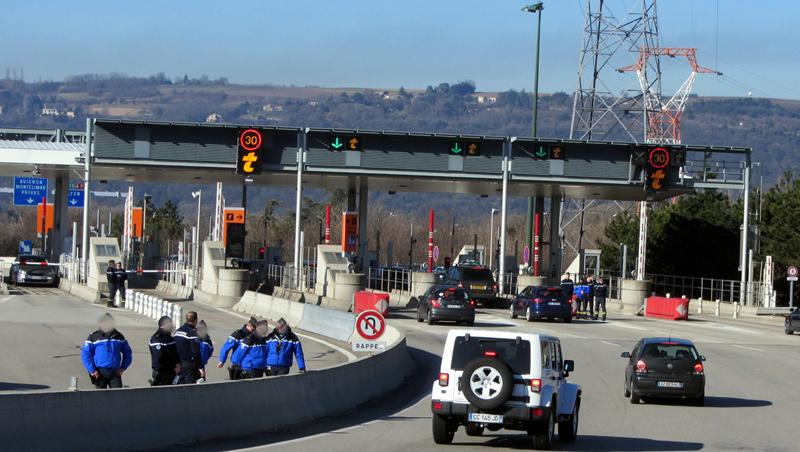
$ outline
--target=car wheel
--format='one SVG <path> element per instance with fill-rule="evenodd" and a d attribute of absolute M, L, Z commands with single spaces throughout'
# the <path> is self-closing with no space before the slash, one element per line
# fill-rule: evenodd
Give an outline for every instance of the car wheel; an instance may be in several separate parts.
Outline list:
<path fill-rule="evenodd" d="M 479 358 L 468 362 L 464 368 L 462 376 L 462 390 L 465 397 L 472 405 L 482 410 L 490 410 L 500 407 L 511 398 L 514 385 L 513 373 L 508 365 L 498 359 L 488 358 Z"/>
<path fill-rule="evenodd" d="M 515 304 L 512 300 L 512 302 L 509 309 L 510 313 L 510 318 L 512 319 L 516 319 L 518 316 L 515 310 Z"/>
<path fill-rule="evenodd" d="M 572 321 L 572 317 L 571 315 L 569 316 L 563 318 L 565 319 L 563 319 L 565 323 L 571 323 Z"/>
<path fill-rule="evenodd" d="M 525 317 L 526 321 L 531 322 L 533 319 L 531 309 L 530 307 L 527 307 Z"/>
<path fill-rule="evenodd" d="M 692 405 L 700 407 L 704 406 L 704 404 L 705 398 L 703 393 L 702 395 L 698 397 L 691 400 Z"/>
<path fill-rule="evenodd" d="M 626 381 L 624 389 L 624 397 L 626 398 L 630 397 L 631 394 L 630 387 Z"/>
<path fill-rule="evenodd" d="M 548 418 L 545 430 L 534 433 L 533 438 L 533 448 L 539 450 L 551 450 L 554 441 L 555 431 L 555 427 L 554 414 L 551 412 L 548 416 Z"/>
<path fill-rule="evenodd" d="M 435 323 L 435 319 L 434 321 L 430 308 L 427 312 L 427 318 L 426 318 L 428 325 L 434 325 Z"/>
<path fill-rule="evenodd" d="M 793 333 L 791 322 L 787 319 L 785 322 L 785 334 L 788 335 L 792 335 Z"/>
<path fill-rule="evenodd" d="M 633 389 L 633 384 L 631 381 L 630 386 L 628 392 L 629 392 L 630 402 L 632 404 L 639 404 L 640 400 L 640 396 L 636 393 L 634 387 Z"/>
<path fill-rule="evenodd" d="M 465 431 L 468 436 L 482 436 L 484 432 L 484 426 L 480 425 L 481 424 L 468 423 L 465 427 Z"/>
<path fill-rule="evenodd" d="M 474 320 L 474 319 L 470 320 L 469 320 L 465 322 L 466 326 L 470 326 L 470 327 L 474 326 L 475 321 Z"/>
<path fill-rule="evenodd" d="M 423 322 L 424 320 L 421 314 L 420 309 L 418 306 L 417 311 L 417 322 Z"/>
<path fill-rule="evenodd" d="M 566 421 L 559 422 L 558 427 L 558 437 L 559 441 L 568 442 L 574 442 L 577 437 L 579 418 L 579 398 L 575 405 L 573 413 Z"/>
<path fill-rule="evenodd" d="M 451 444 L 453 440 L 455 432 L 455 428 L 451 428 L 450 423 L 444 417 L 434 414 L 432 417 L 432 430 L 434 442 L 437 444 Z"/>

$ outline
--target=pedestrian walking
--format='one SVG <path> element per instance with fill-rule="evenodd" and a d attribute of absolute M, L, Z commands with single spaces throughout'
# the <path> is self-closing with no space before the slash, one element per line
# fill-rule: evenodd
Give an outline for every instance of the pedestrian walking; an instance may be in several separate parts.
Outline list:
<path fill-rule="evenodd" d="M 301 343 L 299 339 L 291 329 L 285 320 L 282 318 L 277 321 L 276 327 L 268 338 L 268 345 L 267 372 L 271 376 L 288 374 L 293 362 L 293 355 L 296 359 L 299 372 L 304 373 L 306 369 Z"/>
<path fill-rule="evenodd" d="M 214 348 L 213 343 L 209 335 L 207 326 L 204 320 L 200 320 L 197 327 L 197 331 L 200 350 L 202 368 L 204 369 L 213 354 Z"/>
<path fill-rule="evenodd" d="M 257 322 L 254 332 L 250 335 L 243 339 L 231 358 L 232 362 L 237 364 L 241 369 L 241 378 L 246 379 L 259 378 L 265 375 L 267 365 L 269 349 L 268 344 L 268 325 L 266 320 L 261 320 Z"/>
<path fill-rule="evenodd" d="M 152 377 L 149 381 L 152 386 L 170 385 L 174 383 L 176 377 L 180 370 L 180 362 L 177 351 L 175 340 L 172 335 L 174 327 L 172 320 L 169 316 L 162 316 L 158 321 L 158 328 L 149 340 L 149 347 L 151 355 L 152 373 Z"/>
<path fill-rule="evenodd" d="M 594 292 L 597 314 L 605 321 L 607 317 L 606 305 L 606 301 L 608 294 L 609 287 L 604 278 L 600 277 L 597 283 L 594 287 Z"/>
<path fill-rule="evenodd" d="M 120 296 L 123 305 L 126 301 L 126 283 L 128 279 L 127 272 L 123 267 L 122 262 L 117 262 L 116 267 L 114 272 L 116 285 L 116 289 Z"/>
<path fill-rule="evenodd" d="M 114 301 L 116 296 L 117 288 L 116 269 L 114 260 L 109 260 L 108 265 L 106 269 L 106 273 L 109 295 L 107 303 L 107 307 L 110 308 L 114 307 Z"/>
<path fill-rule="evenodd" d="M 251 317 L 247 323 L 240 328 L 231 333 L 223 345 L 220 351 L 219 361 L 217 367 L 222 369 L 230 353 L 231 359 L 231 364 L 228 368 L 230 380 L 237 380 L 241 378 L 241 366 L 233 363 L 233 356 L 243 340 L 249 336 L 255 331 L 258 321 L 255 317 Z"/>
<path fill-rule="evenodd" d="M 190 311 L 186 313 L 185 322 L 176 332 L 174 336 L 176 345 L 176 349 L 180 360 L 180 367 L 178 384 L 192 384 L 197 383 L 199 379 L 205 378 L 205 373 L 202 363 L 202 359 L 197 332 L 198 316 L 195 311 Z"/>
<path fill-rule="evenodd" d="M 90 334 L 85 341 L 81 351 L 81 358 L 85 369 L 90 376 L 91 381 L 97 389 L 122 388 L 122 375 L 132 363 L 132 351 L 126 339 L 115 327 L 114 320 L 111 314 L 105 313 L 98 321 L 98 329 Z"/>

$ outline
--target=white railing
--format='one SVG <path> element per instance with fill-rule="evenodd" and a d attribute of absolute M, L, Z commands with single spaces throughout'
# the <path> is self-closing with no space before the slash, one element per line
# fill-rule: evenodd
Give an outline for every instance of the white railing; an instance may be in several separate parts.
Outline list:
<path fill-rule="evenodd" d="M 134 312 L 156 320 L 163 316 L 168 316 L 179 322 L 182 317 L 182 307 L 176 303 L 168 301 L 156 296 L 147 294 L 130 289 L 126 290 L 126 301 L 123 307 Z M 119 300 L 117 299 L 114 305 L 120 306 Z"/>

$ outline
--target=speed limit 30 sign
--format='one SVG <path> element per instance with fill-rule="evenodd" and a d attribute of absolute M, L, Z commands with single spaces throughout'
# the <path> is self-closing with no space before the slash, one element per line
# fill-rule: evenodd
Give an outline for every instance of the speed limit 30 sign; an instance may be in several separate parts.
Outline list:
<path fill-rule="evenodd" d="M 386 324 L 385 319 L 380 312 L 372 310 L 367 310 L 358 314 L 355 321 L 355 331 L 362 340 L 354 340 L 352 344 L 354 351 L 367 352 L 378 351 L 385 348 L 385 342 L 376 341 L 381 338 L 385 332 L 386 328 Z"/>

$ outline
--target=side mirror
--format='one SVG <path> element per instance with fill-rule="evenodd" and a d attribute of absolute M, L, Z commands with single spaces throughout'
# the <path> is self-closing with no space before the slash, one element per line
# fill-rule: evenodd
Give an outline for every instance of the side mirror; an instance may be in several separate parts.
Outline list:
<path fill-rule="evenodd" d="M 631 356 L 630 352 L 622 352 L 620 355 L 621 358 L 625 358 L 630 359 L 631 357 Z"/>
<path fill-rule="evenodd" d="M 564 360 L 564 371 L 568 373 L 573 372 L 575 368 L 575 364 L 573 360 Z"/>

